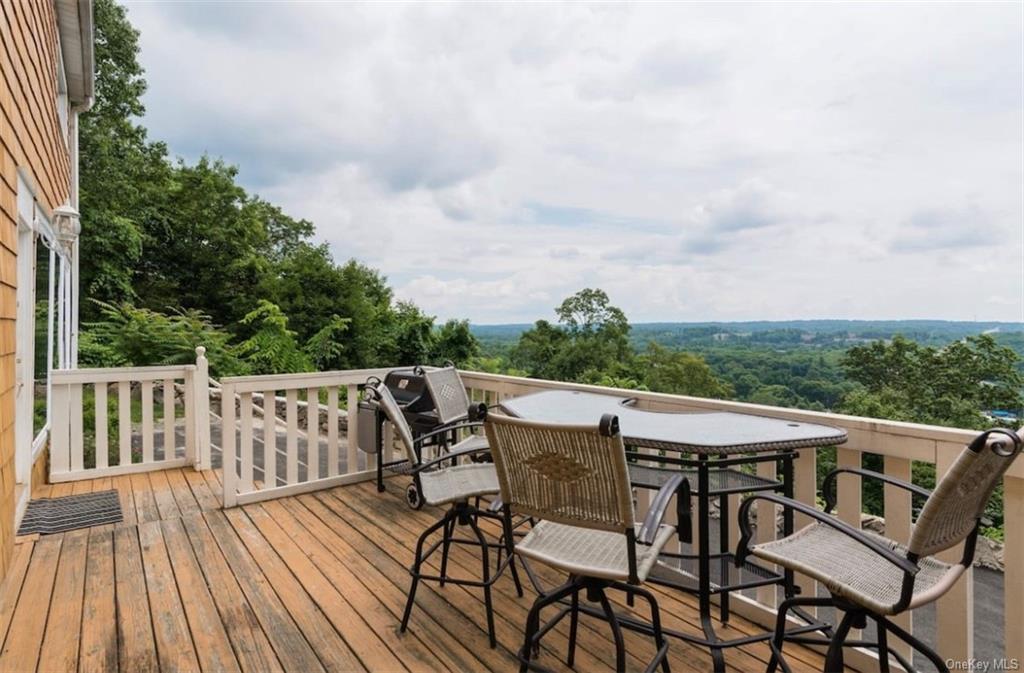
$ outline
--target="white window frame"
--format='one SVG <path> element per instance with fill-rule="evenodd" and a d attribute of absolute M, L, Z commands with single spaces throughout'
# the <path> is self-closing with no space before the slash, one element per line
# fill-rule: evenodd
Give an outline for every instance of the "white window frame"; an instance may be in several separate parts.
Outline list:
<path fill-rule="evenodd" d="M 57 77 L 57 96 L 56 107 L 62 135 L 64 140 L 65 146 L 69 147 L 70 140 L 69 135 L 69 127 L 70 105 L 63 57 L 61 47 L 58 40 Z"/>
<path fill-rule="evenodd" d="M 52 370 L 68 366 L 67 348 L 72 344 L 65 338 L 69 331 L 69 298 L 71 263 L 68 253 L 57 242 L 47 213 L 36 197 L 36 191 L 29 175 L 19 168 L 17 184 L 17 211 L 18 227 L 16 361 L 16 407 L 15 462 L 16 482 L 30 487 L 30 478 L 32 466 L 47 443 L 51 422 Z M 36 320 L 37 246 L 41 244 L 49 249 L 48 281 L 46 421 L 34 436 L 35 336 Z M 58 346 L 56 363 L 54 362 L 55 340 Z"/>

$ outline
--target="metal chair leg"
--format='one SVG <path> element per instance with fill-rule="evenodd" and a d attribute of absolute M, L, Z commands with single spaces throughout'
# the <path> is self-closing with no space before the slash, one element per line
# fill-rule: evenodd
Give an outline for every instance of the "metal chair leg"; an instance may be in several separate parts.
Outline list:
<path fill-rule="evenodd" d="M 447 526 L 453 514 L 453 510 L 449 510 L 444 517 L 426 529 L 420 536 L 417 541 L 413 566 L 410 572 L 412 576 L 412 580 L 403 616 L 400 627 L 400 632 L 405 632 L 410 618 L 414 603 L 416 591 L 420 577 L 420 566 L 422 562 L 422 557 L 423 547 L 426 539 L 440 528 Z"/>
<path fill-rule="evenodd" d="M 484 536 L 474 518 L 469 518 L 469 525 L 471 529 L 475 534 L 481 549 L 483 590 L 488 629 L 490 648 L 496 648 L 496 642 L 490 580 L 490 570 L 488 545 Z"/>
<path fill-rule="evenodd" d="M 557 602 L 568 596 L 577 594 L 581 586 L 574 580 L 570 580 L 548 593 L 539 595 L 528 613 L 524 637 L 524 644 L 518 655 L 521 664 L 519 673 L 526 673 L 534 646 L 533 642 L 540 628 L 540 613 L 544 608 Z"/>
<path fill-rule="evenodd" d="M 656 599 L 654 595 L 646 589 L 639 587 L 633 587 L 631 591 L 645 599 L 649 606 L 651 614 L 651 624 L 656 648 L 659 653 L 666 644 L 662 628 L 660 616 L 660 610 Z M 667 652 L 661 662 L 661 666 L 663 673 L 671 673 Z"/>
<path fill-rule="evenodd" d="M 832 639 L 825 657 L 824 668 L 825 673 L 844 673 L 844 666 L 843 645 L 855 619 L 859 616 L 857 612 L 847 610 L 844 614 L 837 627 Z"/>
<path fill-rule="evenodd" d="M 523 589 L 516 566 L 516 559 L 514 551 L 514 532 L 512 527 L 511 514 L 510 509 L 506 507 L 502 518 L 504 545 L 504 549 L 508 555 L 508 559 L 509 567 L 518 597 L 524 597 Z M 498 562 L 499 568 L 501 563 L 503 547 L 499 544 L 498 553 Z"/>
<path fill-rule="evenodd" d="M 449 553 L 454 530 L 454 519 L 452 519 L 444 527 L 442 546 L 442 556 L 440 570 L 440 578 L 439 585 L 444 588 L 447 569 Z"/>
<path fill-rule="evenodd" d="M 572 594 L 570 620 L 570 626 L 568 642 L 568 651 L 566 664 L 570 668 L 574 667 L 575 652 L 576 646 L 579 612 L 579 597 L 578 592 Z"/>
<path fill-rule="evenodd" d="M 882 621 L 875 619 L 878 646 L 879 668 L 879 673 L 890 673 L 889 652 L 887 634 L 887 629 L 885 625 Z"/>
<path fill-rule="evenodd" d="M 924 655 L 941 673 L 949 673 L 948 665 L 945 662 L 937 653 L 917 638 L 913 636 L 899 626 L 887 619 L 883 618 L 887 630 L 903 641 L 910 645 L 913 649 Z M 899 661 L 902 658 L 897 655 Z M 896 651 L 891 651 L 895 655 Z"/>
<path fill-rule="evenodd" d="M 625 652 L 623 634 L 617 617 L 603 589 L 598 588 L 598 597 L 606 618 L 611 627 L 616 649 L 616 669 L 617 673 L 625 673 Z"/>

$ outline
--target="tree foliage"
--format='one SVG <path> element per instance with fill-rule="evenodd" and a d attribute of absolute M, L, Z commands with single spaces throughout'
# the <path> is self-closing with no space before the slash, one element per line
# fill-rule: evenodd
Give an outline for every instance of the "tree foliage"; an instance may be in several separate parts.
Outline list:
<path fill-rule="evenodd" d="M 83 365 L 120 359 L 140 365 L 166 361 L 168 350 L 154 338 L 158 330 L 171 330 L 177 340 L 200 333 L 232 349 L 236 361 L 221 368 L 226 373 L 241 368 L 255 373 L 327 368 L 354 368 L 431 362 L 448 359 L 464 362 L 475 356 L 480 349 L 467 324 L 456 321 L 440 326 L 411 303 L 396 303 L 385 276 L 354 260 L 338 264 L 325 244 L 315 242 L 312 222 L 291 217 L 275 205 L 247 192 L 238 182 L 238 168 L 206 155 L 194 163 L 171 159 L 164 143 L 150 141 L 138 119 L 146 112 L 141 98 L 147 87 L 138 59 L 139 35 L 115 0 L 96 0 L 95 7 L 97 98 L 95 106 L 81 120 L 82 294 L 97 301 L 84 303 Z M 115 331 L 124 325 L 138 331 L 138 339 L 130 344 Z M 122 357 L 113 352 L 123 346 L 129 349 Z"/>
<path fill-rule="evenodd" d="M 849 349 L 842 362 L 847 378 L 861 385 L 844 399 L 842 408 L 846 413 L 929 424 L 981 429 L 992 423 L 983 413 L 989 410 L 1020 409 L 1024 404 L 1021 393 L 1024 378 L 1017 367 L 1017 356 L 1010 348 L 999 345 L 991 335 L 982 334 L 956 341 L 941 348 L 921 345 L 898 335 L 888 342 L 879 341 Z"/>
<path fill-rule="evenodd" d="M 586 288 L 567 298 L 555 309 L 559 325 L 540 319 L 532 329 L 523 333 L 509 354 L 510 366 L 524 371 L 531 377 L 584 382 L 592 384 L 712 397 L 727 397 L 731 392 L 730 387 L 719 380 L 700 355 L 668 349 L 651 342 L 643 355 L 635 353 L 629 342 L 630 325 L 623 311 L 612 304 L 604 290 Z"/>
<path fill-rule="evenodd" d="M 205 346 L 212 373 L 217 376 L 243 374 L 249 371 L 248 365 L 240 360 L 237 348 L 231 345 L 229 335 L 213 326 L 210 317 L 195 309 L 177 310 L 166 313 L 135 307 L 128 303 L 114 304 L 95 302 L 101 317 L 84 325 L 79 344 L 79 356 L 82 361 L 93 366 L 125 366 L 190 364 L 196 360 L 195 348 Z"/>

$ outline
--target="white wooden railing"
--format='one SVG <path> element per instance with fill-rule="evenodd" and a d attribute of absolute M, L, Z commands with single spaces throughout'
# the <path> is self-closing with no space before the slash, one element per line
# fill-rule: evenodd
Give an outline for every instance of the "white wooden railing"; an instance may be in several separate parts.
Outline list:
<path fill-rule="evenodd" d="M 369 376 L 384 376 L 385 368 L 317 373 L 224 378 L 221 382 L 221 442 L 225 508 L 243 504 L 373 479 L 377 456 L 358 451 L 358 414 L 359 389 Z M 203 349 L 197 349 L 197 365 L 124 369 L 65 370 L 53 372 L 51 481 L 63 481 L 192 464 L 201 469 L 210 468 L 210 435 L 209 382 Z M 839 466 L 861 466 L 865 452 L 883 456 L 885 474 L 909 481 L 914 461 L 934 464 L 940 477 L 976 432 L 827 413 L 473 372 L 461 372 L 472 399 L 490 402 L 547 389 L 574 389 L 637 398 L 639 408 L 680 412 L 733 411 L 835 426 L 846 429 L 850 440 L 836 451 Z M 1024 661 L 1024 461 L 1018 461 L 1004 478 L 1004 628 L 1006 662 Z M 938 604 L 936 644 L 940 653 L 955 663 L 973 660 L 974 612 L 973 579 L 970 571 Z M 106 451 L 95 451 L 95 460 L 88 461 L 83 423 L 83 395 L 92 387 L 95 411 L 94 446 L 108 445 L 108 400 L 117 395 L 118 461 L 108 461 Z M 908 540 L 912 525 L 911 498 L 906 492 L 886 485 L 883 504 L 887 535 L 898 540 Z M 794 464 L 794 497 L 813 506 L 817 497 L 816 451 L 803 450 Z M 772 626 L 777 594 L 770 588 L 757 590 L 756 599 L 734 595 L 733 609 L 747 618 Z M 838 482 L 838 515 L 858 526 L 862 510 L 860 477 L 845 474 Z M 163 439 L 157 444 L 153 397 L 159 392 L 163 403 Z M 877 669 L 877 662 L 866 652 L 847 661 L 864 672 Z M 773 520 L 774 507 L 758 502 L 760 520 Z M 184 448 L 175 444 L 177 418 L 184 423 Z M 757 469 L 762 476 L 774 476 L 775 465 L 760 463 Z M 638 515 L 642 516 L 648 504 L 648 494 L 639 492 Z M 812 581 L 805 577 L 799 582 L 805 594 L 817 590 Z M 140 421 L 132 420 L 132 398 L 140 401 Z M 944 554 L 949 561 L 959 560 L 959 549 Z M 761 526 L 759 536 L 773 535 L 772 527 Z M 385 461 L 393 444 L 385 434 Z M 901 622 L 912 629 L 909 614 Z"/>
<path fill-rule="evenodd" d="M 148 471 L 188 465 L 200 468 L 209 467 L 210 432 L 209 425 L 208 367 L 204 347 L 196 348 L 196 365 L 55 370 L 51 375 L 52 394 L 51 399 L 50 482 L 60 482 Z M 94 421 L 86 426 L 85 417 L 90 414 Z"/>
<path fill-rule="evenodd" d="M 360 453 L 357 447 L 358 419 L 357 408 L 361 387 L 371 375 L 382 376 L 389 370 L 374 369 L 315 373 L 222 378 L 221 398 L 224 506 L 228 507 L 372 479 L 375 473 L 376 455 Z M 278 400 L 285 400 L 283 419 L 278 412 Z M 300 422 L 300 407 L 304 407 L 305 422 Z M 344 425 L 342 421 L 342 400 L 346 409 Z"/>
<path fill-rule="evenodd" d="M 573 389 L 638 398 L 638 407 L 653 410 L 687 412 L 728 411 L 776 417 L 845 428 L 850 439 L 836 451 L 838 466 L 861 467 L 865 452 L 883 456 L 885 473 L 909 482 L 913 461 L 934 464 L 940 477 L 977 432 L 826 413 L 629 390 L 624 390 L 474 372 L 461 372 L 472 399 L 492 402 L 545 389 Z M 1006 662 L 1024 662 L 1024 460 L 1018 460 L 1004 478 L 1004 628 Z M 973 661 L 974 603 L 972 570 L 936 605 L 937 632 L 934 643 L 941 655 L 956 663 Z M 911 533 L 911 496 L 900 489 L 886 485 L 883 502 L 887 536 L 906 541 Z M 814 506 L 817 494 L 816 451 L 803 450 L 794 464 L 795 498 Z M 837 511 L 841 518 L 859 527 L 861 515 L 861 478 L 851 474 L 839 478 Z M 776 596 L 773 589 L 758 590 L 757 601 L 734 597 L 734 610 L 769 627 L 774 621 Z M 861 670 L 878 670 L 871 654 L 863 653 L 847 661 Z M 961 556 L 959 547 L 941 555 L 946 561 L 956 562 Z M 763 463 L 757 468 L 762 476 L 774 476 L 775 466 Z M 799 583 L 806 595 L 815 591 L 814 583 L 805 577 Z M 774 520 L 773 511 L 758 512 L 760 520 Z M 910 614 L 897 619 L 912 629 Z M 757 535 L 774 534 L 768 527 L 760 526 Z M 647 503 L 643 492 L 637 507 L 643 509 Z M 1000 655 L 984 652 L 985 658 Z"/>

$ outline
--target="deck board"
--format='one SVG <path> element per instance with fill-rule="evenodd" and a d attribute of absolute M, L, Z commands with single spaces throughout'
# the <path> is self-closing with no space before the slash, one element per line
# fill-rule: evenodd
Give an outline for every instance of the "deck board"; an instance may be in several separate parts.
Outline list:
<path fill-rule="evenodd" d="M 62 546 L 39 663 L 40 670 L 59 671 L 71 670 L 77 666 L 85 583 L 85 575 L 89 536 L 89 530 L 77 530 L 63 535 Z"/>
<path fill-rule="evenodd" d="M 408 633 L 397 633 L 410 580 L 407 570 L 418 534 L 438 516 L 437 510 L 412 511 L 403 503 L 401 482 L 388 483 L 388 493 L 378 494 L 371 484 L 353 485 L 221 511 L 219 474 L 177 468 L 163 472 L 120 476 L 53 486 L 36 492 L 36 496 L 117 489 L 125 521 L 92 529 L 18 540 L 9 574 L 0 592 L 0 670 L 137 671 L 382 671 L 408 673 L 517 670 L 514 653 L 521 645 L 523 625 L 534 595 L 523 573 L 526 596 L 519 598 L 507 573 L 493 587 L 498 647 L 488 648 L 481 589 L 421 583 Z M 614 649 L 605 623 L 584 617 L 580 622 L 576 670 L 611 672 Z M 655 588 L 665 625 L 696 633 L 700 628 L 693 597 Z M 711 659 L 704 649 L 672 639 L 669 658 L 675 673 L 694 673 L 707 669 Z M 541 663 L 560 673 L 571 673 L 564 663 L 568 623 L 559 624 L 542 642 Z M 760 643 L 726 653 L 731 672 L 764 670 L 769 648 Z M 627 632 L 628 670 L 641 670 L 654 651 L 651 638 Z M 480 569 L 477 551 L 454 546 L 448 573 L 477 576 Z M 787 647 L 795 673 L 821 670 L 821 656 L 808 650 Z M 736 617 L 722 632 L 741 636 L 757 628 Z M 534 569 L 545 585 L 563 581 L 557 572 L 534 564 Z M 483 530 L 494 537 L 498 528 L 484 521 Z M 623 598 L 611 595 L 621 610 L 628 610 Z M 438 571 L 438 559 L 429 560 L 429 568 Z"/>
<path fill-rule="evenodd" d="M 177 583 L 171 567 L 159 520 L 142 524 L 138 527 L 147 591 L 149 599 L 160 670 L 199 671 L 199 665 Z"/>
<path fill-rule="evenodd" d="M 118 670 L 118 640 L 116 615 L 113 532 L 111 527 L 98 527 L 90 530 L 82 620 L 79 668 L 83 673 Z"/>
<path fill-rule="evenodd" d="M 63 539 L 59 537 L 41 538 L 33 547 L 31 560 L 22 585 L 20 594 L 0 656 L 0 670 L 7 671 L 36 669 L 49 612 L 49 607 Z"/>
<path fill-rule="evenodd" d="M 119 649 L 118 649 L 119 670 L 126 673 L 134 671 L 144 672 L 159 670 L 149 602 L 137 527 L 125 526 L 115 529 L 114 536 L 115 582 Z"/>

